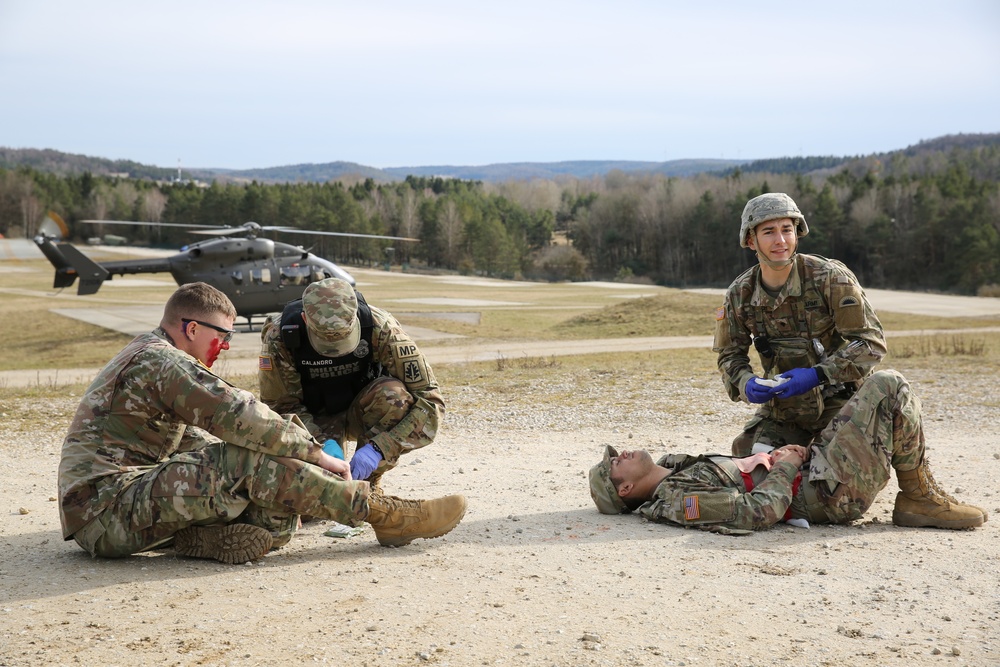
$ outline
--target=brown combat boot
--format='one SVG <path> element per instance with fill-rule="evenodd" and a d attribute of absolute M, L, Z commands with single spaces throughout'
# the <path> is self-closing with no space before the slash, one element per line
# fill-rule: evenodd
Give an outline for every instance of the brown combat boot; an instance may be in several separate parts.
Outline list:
<path fill-rule="evenodd" d="M 211 559 L 228 564 L 240 564 L 259 559 L 272 548 L 273 540 L 270 532 L 262 527 L 246 524 L 227 524 L 207 526 L 191 526 L 178 531 L 175 535 L 174 548 L 177 553 L 189 557 Z"/>
<path fill-rule="evenodd" d="M 458 525 L 465 513 L 467 504 L 463 495 L 453 495 L 431 500 L 411 500 L 376 493 L 368 496 L 369 514 L 366 520 L 374 529 L 378 542 L 383 546 L 403 546 L 418 538 L 435 538 L 445 535 Z"/>
<path fill-rule="evenodd" d="M 982 509 L 956 500 L 941 489 L 932 476 L 926 458 L 916 469 L 908 471 L 896 471 L 900 491 L 896 496 L 893 514 L 893 523 L 898 526 L 919 527 L 932 527 L 952 529 L 965 529 L 980 526 L 987 520 L 987 515 Z"/>

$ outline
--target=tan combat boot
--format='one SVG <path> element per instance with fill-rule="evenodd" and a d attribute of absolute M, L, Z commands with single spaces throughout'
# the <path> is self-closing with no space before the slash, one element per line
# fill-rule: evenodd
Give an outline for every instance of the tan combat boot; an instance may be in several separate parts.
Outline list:
<path fill-rule="evenodd" d="M 908 471 L 896 471 L 900 491 L 896 496 L 893 514 L 893 523 L 898 526 L 919 527 L 932 527 L 954 529 L 965 529 L 980 526 L 988 519 L 986 513 L 977 507 L 958 501 L 940 489 L 932 476 L 926 458 L 916 469 Z"/>
<path fill-rule="evenodd" d="M 207 526 L 191 526 L 178 531 L 174 537 L 174 548 L 177 553 L 188 557 L 212 559 L 228 564 L 240 564 L 259 559 L 272 548 L 273 540 L 270 532 L 262 527 L 246 524 L 227 524 Z"/>
<path fill-rule="evenodd" d="M 378 542 L 384 546 L 403 546 L 418 538 L 436 538 L 444 535 L 458 525 L 465 513 L 467 504 L 463 495 L 453 495 L 431 500 L 408 500 L 376 493 L 368 496 L 369 514 L 366 520 L 374 529 Z"/>

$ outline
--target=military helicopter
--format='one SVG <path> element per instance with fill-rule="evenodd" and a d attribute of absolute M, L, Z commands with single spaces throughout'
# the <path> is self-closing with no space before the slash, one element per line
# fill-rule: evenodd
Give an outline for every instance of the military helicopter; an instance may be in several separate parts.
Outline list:
<path fill-rule="evenodd" d="M 420 242 L 415 238 L 352 233 L 311 231 L 279 226 L 262 226 L 255 222 L 247 222 L 238 227 L 99 220 L 85 220 L 81 222 L 96 224 L 122 224 L 193 228 L 192 233 L 223 237 L 201 241 L 184 247 L 178 254 L 164 258 L 127 260 L 97 263 L 70 243 L 57 242 L 68 234 L 66 224 L 55 214 L 50 212 L 33 241 L 55 268 L 54 289 L 69 287 L 79 278 L 78 295 L 95 294 L 104 282 L 116 275 L 170 272 L 178 285 L 201 281 L 216 287 L 231 299 L 239 317 L 244 317 L 252 330 L 252 316 L 280 311 L 286 303 L 300 298 L 307 284 L 327 278 L 338 277 L 354 285 L 356 280 L 341 267 L 298 246 L 259 237 L 262 231 L 370 238 L 410 242 Z"/>

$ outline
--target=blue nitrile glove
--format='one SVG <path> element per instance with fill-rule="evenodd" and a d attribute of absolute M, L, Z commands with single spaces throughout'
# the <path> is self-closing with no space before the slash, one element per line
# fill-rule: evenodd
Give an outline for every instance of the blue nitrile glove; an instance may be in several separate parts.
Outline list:
<path fill-rule="evenodd" d="M 356 451 L 350 462 L 351 476 L 353 480 L 366 480 L 374 471 L 383 457 L 381 453 L 371 442 L 356 450 Z"/>
<path fill-rule="evenodd" d="M 345 459 L 343 450 L 339 443 L 334 439 L 327 439 L 323 446 L 323 451 L 327 454 L 341 460 Z"/>
<path fill-rule="evenodd" d="M 745 393 L 748 399 L 751 403 L 760 404 L 767 402 L 774 394 L 775 388 L 761 385 L 756 382 L 757 378 L 752 376 L 745 386 Z"/>
<path fill-rule="evenodd" d="M 820 378 L 818 373 L 815 368 L 794 368 L 781 374 L 781 377 L 789 378 L 787 382 L 775 387 L 774 396 L 783 399 L 791 398 L 805 393 L 816 387 L 820 384 Z"/>

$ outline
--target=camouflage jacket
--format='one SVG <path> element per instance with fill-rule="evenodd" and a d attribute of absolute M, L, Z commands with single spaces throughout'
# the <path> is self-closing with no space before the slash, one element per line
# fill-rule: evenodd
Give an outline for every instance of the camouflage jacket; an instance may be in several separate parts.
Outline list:
<path fill-rule="evenodd" d="M 280 417 L 250 393 L 228 384 L 194 358 L 174 346 L 162 328 L 151 333 L 138 336 L 105 366 L 86 391 L 64 440 L 58 474 L 61 519 L 64 537 L 68 538 L 103 511 L 129 483 L 178 452 L 189 451 L 217 439 L 257 451 L 318 463 L 321 447 L 297 419 Z"/>
<path fill-rule="evenodd" d="M 786 366 L 817 366 L 825 377 L 827 385 L 858 382 L 868 376 L 887 353 L 883 329 L 854 274 L 841 262 L 813 255 L 798 254 L 788 280 L 776 297 L 770 296 L 761 285 L 759 264 L 752 267 L 738 277 L 728 288 L 723 306 L 716 313 L 716 329 L 713 349 L 718 355 L 718 367 L 731 400 L 745 399 L 744 386 L 754 374 L 748 353 L 754 337 L 765 336 L 774 347 L 798 348 L 799 358 L 792 356 Z M 765 376 L 771 377 L 789 368 L 778 367 L 762 355 Z M 818 350 L 814 341 L 818 341 L 823 351 Z"/>
<path fill-rule="evenodd" d="M 370 306 L 374 326 L 372 334 L 373 363 L 380 363 L 386 374 L 403 382 L 415 401 L 406 416 L 394 427 L 372 438 L 387 460 L 393 463 L 403 452 L 425 446 L 433 441 L 445 412 L 444 400 L 432 369 L 415 344 L 394 317 L 386 311 Z M 276 412 L 296 414 L 315 437 L 322 438 L 323 434 L 314 417 L 304 405 L 302 383 L 295 366 L 294 358 L 282 340 L 280 333 L 280 315 L 272 315 L 265 323 L 261 331 L 262 346 L 260 354 L 259 377 L 261 399 Z"/>
<path fill-rule="evenodd" d="M 641 506 L 638 512 L 648 520 L 687 527 L 694 527 L 736 534 L 744 534 L 748 531 L 766 529 L 782 519 L 792 502 L 794 480 L 799 470 L 789 462 L 775 463 L 768 472 L 763 466 L 758 466 L 752 474 L 757 485 L 748 493 L 739 470 L 731 457 L 711 454 L 702 456 L 664 455 L 656 463 L 673 471 L 657 486 L 652 499 Z"/>

